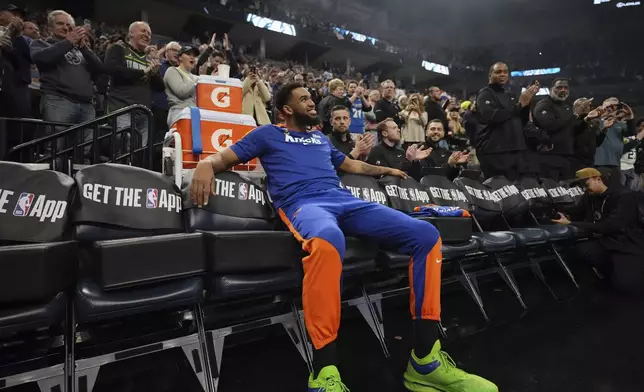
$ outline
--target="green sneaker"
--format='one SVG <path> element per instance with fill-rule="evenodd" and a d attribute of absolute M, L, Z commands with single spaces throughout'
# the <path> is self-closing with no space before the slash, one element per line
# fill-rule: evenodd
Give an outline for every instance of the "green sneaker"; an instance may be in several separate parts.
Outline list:
<path fill-rule="evenodd" d="M 308 383 L 308 392 L 349 392 L 349 389 L 342 383 L 339 371 L 336 366 L 327 366 L 322 369 L 318 375 L 317 379 L 313 380 L 313 374 L 310 375 Z"/>
<path fill-rule="evenodd" d="M 498 387 L 493 383 L 478 376 L 469 374 L 464 371 L 457 368 L 454 362 L 449 355 L 441 350 L 440 341 L 437 340 L 431 352 L 427 357 L 420 359 L 412 352 L 404 377 L 404 385 L 409 391 L 418 392 L 432 392 L 436 391 L 447 392 L 498 392 Z"/>

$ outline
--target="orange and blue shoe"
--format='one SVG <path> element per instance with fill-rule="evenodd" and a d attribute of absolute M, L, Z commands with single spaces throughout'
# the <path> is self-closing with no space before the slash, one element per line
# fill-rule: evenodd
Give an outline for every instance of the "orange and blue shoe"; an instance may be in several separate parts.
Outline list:
<path fill-rule="evenodd" d="M 424 358 L 417 358 L 413 350 L 404 377 L 404 385 L 409 391 L 416 392 L 498 392 L 498 387 L 493 383 L 485 379 L 478 376 L 469 374 L 457 367 L 449 355 L 441 350 L 440 342 L 437 340 L 430 354 Z"/>
<path fill-rule="evenodd" d="M 308 383 L 308 392 L 349 392 L 349 389 L 342 383 L 339 371 L 336 366 L 327 366 L 320 371 L 316 379 L 313 379 L 313 374 L 310 375 Z"/>

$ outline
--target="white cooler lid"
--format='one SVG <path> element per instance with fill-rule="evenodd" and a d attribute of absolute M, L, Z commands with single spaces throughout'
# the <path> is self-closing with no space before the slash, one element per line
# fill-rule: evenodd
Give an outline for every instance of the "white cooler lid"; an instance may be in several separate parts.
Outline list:
<path fill-rule="evenodd" d="M 228 86 L 242 88 L 242 81 L 238 79 L 234 78 L 224 78 L 216 76 L 208 75 L 201 75 L 198 79 L 198 84 L 209 84 L 224 85 Z"/>
<path fill-rule="evenodd" d="M 257 126 L 255 120 L 252 116 L 243 114 L 235 114 L 223 112 L 218 112 L 209 110 L 199 109 L 201 120 L 236 124 L 255 127 Z M 189 108 L 182 109 L 177 117 L 177 121 L 185 119 L 191 119 L 191 109 Z"/>

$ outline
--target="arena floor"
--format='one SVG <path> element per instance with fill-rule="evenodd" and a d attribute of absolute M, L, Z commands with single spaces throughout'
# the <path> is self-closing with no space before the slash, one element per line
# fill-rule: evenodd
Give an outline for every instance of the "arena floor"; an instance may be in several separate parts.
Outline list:
<path fill-rule="evenodd" d="M 582 286 L 580 293 L 573 290 L 571 283 L 556 271 L 551 270 L 550 280 L 558 301 L 531 275 L 520 276 L 518 280 L 530 311 L 524 312 L 501 281 L 481 284 L 482 296 L 492 323 L 486 325 L 470 298 L 457 287 L 455 291 L 444 295 L 443 325 L 453 337 L 443 345 L 462 368 L 484 375 L 497 383 L 501 391 L 524 392 L 642 392 L 641 371 L 644 367 L 644 341 L 641 337 L 644 330 L 643 303 L 617 296 L 588 274 L 576 272 Z M 352 392 L 403 392 L 401 377 L 412 340 L 411 328 L 404 297 L 384 303 L 385 328 L 392 357 L 387 361 L 366 323 L 352 310 L 345 311 L 340 336 L 341 369 L 344 380 Z M 240 337 L 243 341 L 230 339 L 224 353 L 219 392 L 273 391 L 278 392 L 305 391 L 307 368 L 287 338 L 277 326 L 274 330 L 264 330 L 261 336 L 248 335 Z M 100 374 L 94 392 L 200 391 L 200 387 L 180 352 L 169 351 L 160 355 L 132 359 L 108 366 Z M 14 391 L 28 391 L 29 386 Z"/>

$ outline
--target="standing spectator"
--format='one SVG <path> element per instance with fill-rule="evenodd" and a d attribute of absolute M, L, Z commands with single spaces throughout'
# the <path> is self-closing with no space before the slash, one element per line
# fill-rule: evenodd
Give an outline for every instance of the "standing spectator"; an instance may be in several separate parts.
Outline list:
<path fill-rule="evenodd" d="M 315 80 L 313 76 L 308 76 L 307 79 L 306 87 L 307 91 L 311 94 L 311 98 L 316 105 L 316 108 L 319 103 L 320 103 L 321 99 L 318 89 L 320 88 L 316 86 Z"/>
<path fill-rule="evenodd" d="M 323 99 L 318 106 L 318 113 L 322 122 L 322 130 L 325 135 L 331 134 L 332 128 L 330 122 L 330 112 L 333 107 L 338 106 L 342 106 L 347 108 L 351 107 L 351 102 L 345 95 L 345 83 L 340 79 L 334 79 L 329 82 L 329 87 L 330 95 Z"/>
<path fill-rule="evenodd" d="M 401 109 L 395 99 L 396 88 L 394 82 L 390 80 L 387 80 L 381 83 L 382 97 L 376 104 L 374 110 L 376 116 L 376 120 L 379 124 L 386 119 L 392 119 L 399 127 L 403 126 L 404 122 L 400 116 Z M 382 135 L 379 132 L 379 137 Z"/>
<path fill-rule="evenodd" d="M 404 121 L 402 130 L 403 150 L 413 144 L 425 142 L 425 130 L 428 124 L 428 115 L 424 108 L 421 94 L 412 94 L 409 98 L 406 108 L 401 112 L 401 116 Z"/>
<path fill-rule="evenodd" d="M 601 106 L 591 111 L 590 110 L 592 100 L 583 97 L 576 100 L 573 105 L 573 110 L 582 113 L 586 113 L 584 119 L 587 125 L 581 128 L 581 131 L 576 132 L 574 143 L 573 154 L 571 158 L 571 169 L 575 172 L 584 168 L 593 166 L 597 146 L 601 145 L 605 137 L 605 133 L 601 131 L 601 120 L 599 119 L 603 112 Z"/>
<path fill-rule="evenodd" d="M 31 40 L 35 40 L 40 39 L 40 30 L 38 26 L 35 22 L 31 21 L 25 21 L 23 25 L 23 35 L 27 37 Z"/>
<path fill-rule="evenodd" d="M 375 144 L 378 140 L 378 134 L 376 129 L 378 125 L 377 119 L 375 113 L 375 106 L 377 102 L 381 99 L 380 90 L 374 89 L 368 93 L 368 100 L 369 104 L 373 109 L 372 111 L 365 113 L 365 131 L 371 133 Z"/>
<path fill-rule="evenodd" d="M 441 103 L 442 93 L 441 88 L 434 86 L 430 87 L 429 91 L 428 99 L 424 102 L 425 110 L 427 114 L 429 119 L 440 119 L 443 123 L 444 129 L 449 129 L 449 125 L 447 121 L 446 115 Z"/>
<path fill-rule="evenodd" d="M 0 101 L 0 117 L 19 118 L 29 118 L 34 117 L 31 107 L 30 91 L 28 87 L 31 83 L 31 68 L 32 62 L 30 54 L 29 44 L 22 34 L 25 11 L 14 5 L 10 4 L 0 8 L 0 25 L 3 29 L 0 39 L 1 82 Z M 29 131 L 22 135 L 20 127 L 9 126 L 7 130 L 7 149 L 32 138 Z"/>
<path fill-rule="evenodd" d="M 482 171 L 487 178 L 499 175 L 505 176 L 512 181 L 518 180 L 521 174 L 527 171 L 527 164 L 524 157 L 527 145 L 526 138 L 523 128 L 528 121 L 530 103 L 540 88 L 537 84 L 532 85 L 522 93 L 519 99 L 504 89 L 509 81 L 509 71 L 507 65 L 503 63 L 495 63 L 489 69 L 489 85 L 481 90 L 478 95 L 476 104 L 479 120 L 482 126 L 477 129 L 476 144 L 477 156 L 480 162 Z"/>
<path fill-rule="evenodd" d="M 154 118 L 154 123 L 155 139 L 162 138 L 167 132 L 169 128 L 168 124 L 169 114 L 169 108 L 168 97 L 165 91 L 153 91 L 152 98 L 152 110 Z M 164 46 L 159 52 L 160 60 L 160 77 L 164 78 L 168 68 L 179 66 L 179 52 L 181 48 L 180 44 L 175 41 L 171 41 Z M 192 72 L 191 68 L 188 72 Z"/>
<path fill-rule="evenodd" d="M 145 54 L 145 50 L 151 41 L 151 30 L 149 25 L 142 21 L 132 22 L 129 28 L 128 42 L 123 44 L 115 44 L 109 48 L 106 54 L 105 66 L 111 76 L 107 102 L 107 111 L 111 112 L 135 104 L 140 104 L 151 108 L 152 91 L 161 91 L 165 88 L 163 80 L 160 76 L 160 62 L 148 59 Z M 140 134 L 142 147 L 148 145 L 148 118 L 141 113 L 129 113 L 117 117 L 117 126 L 118 130 L 130 128 Z"/>
<path fill-rule="evenodd" d="M 226 64 L 230 65 L 230 71 L 229 76 L 232 78 L 236 78 L 240 77 L 239 72 L 239 66 L 235 57 L 231 49 L 228 34 L 224 34 L 222 45 L 224 52 L 223 54 L 216 49 L 216 34 L 213 35 L 209 44 L 205 51 L 199 56 L 196 67 L 193 71 L 194 74 L 218 75 L 218 66 L 221 64 Z M 203 65 L 206 67 L 205 72 L 201 73 Z"/>
<path fill-rule="evenodd" d="M 449 144 L 453 146 L 458 150 L 463 150 L 467 148 L 468 144 L 468 138 L 467 133 L 460 115 L 460 111 L 458 107 L 452 107 L 447 111 Z"/>
<path fill-rule="evenodd" d="M 89 47 L 89 41 L 85 27 L 75 27 L 74 20 L 70 14 L 61 10 L 50 12 L 47 18 L 48 27 L 51 33 L 51 37 L 34 41 L 31 45 L 31 55 L 40 72 L 40 78 L 42 95 L 41 102 L 41 110 L 42 118 L 47 121 L 78 124 L 93 120 L 95 116 L 94 99 L 94 78 L 102 72 L 102 63 Z M 91 137 L 91 131 L 86 131 L 85 139 Z"/>
<path fill-rule="evenodd" d="M 263 81 L 261 75 L 259 75 L 256 67 L 252 66 L 249 70 L 247 75 L 243 82 L 242 87 L 243 94 L 242 111 L 243 113 L 254 117 L 258 125 L 265 125 L 271 123 L 266 106 L 271 100 L 271 94 L 267 86 Z"/>
<path fill-rule="evenodd" d="M 603 131 L 605 135 L 603 142 L 597 148 L 595 155 L 595 167 L 604 168 L 611 172 L 609 187 L 615 188 L 621 185 L 620 161 L 624 151 L 624 138 L 634 134 L 635 128 L 633 121 L 634 117 L 632 109 L 624 103 L 620 103 L 617 98 L 612 97 L 605 100 L 602 106 L 603 112 Z"/>
<path fill-rule="evenodd" d="M 293 79 L 294 81 L 294 82 L 302 84 L 304 87 L 304 78 L 302 74 L 296 74 Z"/>
<path fill-rule="evenodd" d="M 574 138 L 577 132 L 583 132 L 586 124 L 584 120 L 585 114 L 582 113 L 586 106 L 578 106 L 576 112 L 566 101 L 569 96 L 569 81 L 564 78 L 557 78 L 552 82 L 550 96 L 539 101 L 533 109 L 533 117 L 535 125 L 547 133 L 548 139 L 546 145 L 538 149 L 540 164 L 540 175 L 557 181 L 570 179 L 573 175 L 570 161 L 574 151 Z"/>
<path fill-rule="evenodd" d="M 358 82 L 352 80 L 348 82 L 347 95 L 351 104 L 350 110 L 351 112 L 351 123 L 349 127 L 349 132 L 354 139 L 357 139 L 357 135 L 361 135 L 364 134 L 365 125 L 364 120 L 364 114 L 373 110 L 365 96 L 365 91 L 363 86 L 358 84 Z"/>
<path fill-rule="evenodd" d="M 179 51 L 179 60 L 177 66 L 168 68 L 164 76 L 165 92 L 168 98 L 169 108 L 167 119 L 167 124 L 169 129 L 177 121 L 180 113 L 184 108 L 196 106 L 196 87 L 198 76 L 191 73 L 191 71 L 194 67 L 200 51 L 196 48 L 188 46 L 182 47 Z"/>
<path fill-rule="evenodd" d="M 637 158 L 644 150 L 644 145 L 642 145 L 642 141 L 644 138 L 644 120 L 638 120 L 636 127 L 637 134 L 626 139 L 628 141 L 624 146 L 624 153 L 621 158 L 621 182 L 626 188 L 634 191 L 638 191 L 644 187 L 644 185 L 641 181 L 640 176 L 635 169 Z"/>

